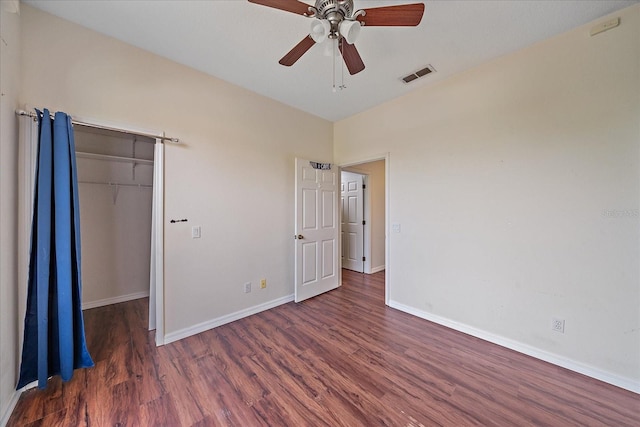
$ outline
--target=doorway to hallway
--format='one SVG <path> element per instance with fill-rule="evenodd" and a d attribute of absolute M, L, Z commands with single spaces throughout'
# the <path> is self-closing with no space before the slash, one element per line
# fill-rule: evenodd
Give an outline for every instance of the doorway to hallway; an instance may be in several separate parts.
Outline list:
<path fill-rule="evenodd" d="M 342 268 L 362 273 L 364 272 L 364 263 L 366 259 L 364 255 L 364 229 L 366 222 L 364 219 L 364 192 L 366 175 L 353 172 L 342 171 L 341 176 L 341 252 Z"/>
<path fill-rule="evenodd" d="M 342 267 L 354 271 L 370 274 L 385 270 L 386 266 L 385 248 L 386 244 L 385 220 L 386 210 L 386 190 L 385 159 L 382 159 L 343 167 L 341 175 L 341 207 Z"/>

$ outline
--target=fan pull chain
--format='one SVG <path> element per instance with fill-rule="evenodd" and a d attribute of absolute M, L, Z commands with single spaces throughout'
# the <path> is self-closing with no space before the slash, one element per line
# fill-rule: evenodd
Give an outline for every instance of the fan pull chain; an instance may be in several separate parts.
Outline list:
<path fill-rule="evenodd" d="M 336 49 L 337 42 L 332 42 L 331 40 L 333 53 L 332 54 L 332 59 L 333 63 L 332 70 L 333 77 L 332 92 L 336 93 L 336 78 L 335 74 L 336 62 L 336 58 L 337 54 Z"/>
<path fill-rule="evenodd" d="M 344 83 L 344 71 L 346 66 L 345 64 L 344 57 L 342 57 L 341 66 L 342 64 L 341 71 L 341 85 L 338 87 L 342 90 L 346 89 L 346 87 Z"/>
<path fill-rule="evenodd" d="M 345 64 L 343 54 L 343 48 L 339 46 L 340 40 L 339 38 L 333 41 L 333 79 L 332 92 L 337 92 L 337 89 L 343 90 L 346 89 L 346 85 L 344 83 L 344 74 Z M 336 86 L 336 59 L 337 55 L 336 48 L 340 54 L 341 61 L 341 80 L 340 85 Z"/>

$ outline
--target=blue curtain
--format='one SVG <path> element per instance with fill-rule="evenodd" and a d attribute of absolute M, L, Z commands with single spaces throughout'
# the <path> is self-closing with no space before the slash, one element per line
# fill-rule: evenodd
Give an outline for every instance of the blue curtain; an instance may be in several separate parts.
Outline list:
<path fill-rule="evenodd" d="M 49 112 L 46 108 L 43 113 L 37 110 L 39 125 L 38 133 L 39 137 L 32 227 L 27 300 L 23 348 L 18 389 L 38 379 L 38 388 L 45 388 L 49 376 L 60 375 L 65 382 L 71 379 L 74 369 L 94 366 L 86 346 L 83 316 L 81 309 L 81 257 L 78 189 L 73 132 L 70 116 L 58 111 L 52 121 Z"/>

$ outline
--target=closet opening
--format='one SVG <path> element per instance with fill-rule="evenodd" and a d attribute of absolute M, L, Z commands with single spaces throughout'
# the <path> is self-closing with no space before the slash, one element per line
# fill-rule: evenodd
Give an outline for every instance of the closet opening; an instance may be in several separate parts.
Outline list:
<path fill-rule="evenodd" d="M 87 309 L 141 298 L 148 297 L 148 330 L 155 330 L 154 339 L 157 346 L 164 345 L 164 226 L 164 141 L 179 143 L 179 139 L 166 137 L 163 132 L 157 132 L 72 117 L 75 142 L 81 229 L 82 308 Z M 38 124 L 36 112 L 16 110 L 20 126 L 19 137 L 18 270 L 18 304 L 22 317 L 26 310 L 28 274 L 31 249 L 31 239 L 38 139 Z M 24 323 L 19 322 L 19 348 L 23 345 Z"/>
<path fill-rule="evenodd" d="M 154 154 L 155 139 L 148 137 L 78 125 L 74 126 L 80 208 L 82 263 L 82 310 L 148 297 L 150 293 L 150 281 Z"/>

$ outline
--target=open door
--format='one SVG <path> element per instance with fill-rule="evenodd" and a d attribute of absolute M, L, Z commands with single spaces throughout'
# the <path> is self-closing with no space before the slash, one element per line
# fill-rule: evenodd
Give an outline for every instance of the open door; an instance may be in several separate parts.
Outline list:
<path fill-rule="evenodd" d="M 338 168 L 334 165 L 314 162 L 296 158 L 295 193 L 295 301 L 299 302 L 338 287 L 340 270 L 339 255 L 338 186 L 340 176 Z"/>
<path fill-rule="evenodd" d="M 364 253 L 364 176 L 360 174 L 342 171 L 341 175 L 342 235 L 342 267 L 351 270 L 362 273 L 364 269 L 365 258 Z"/>

